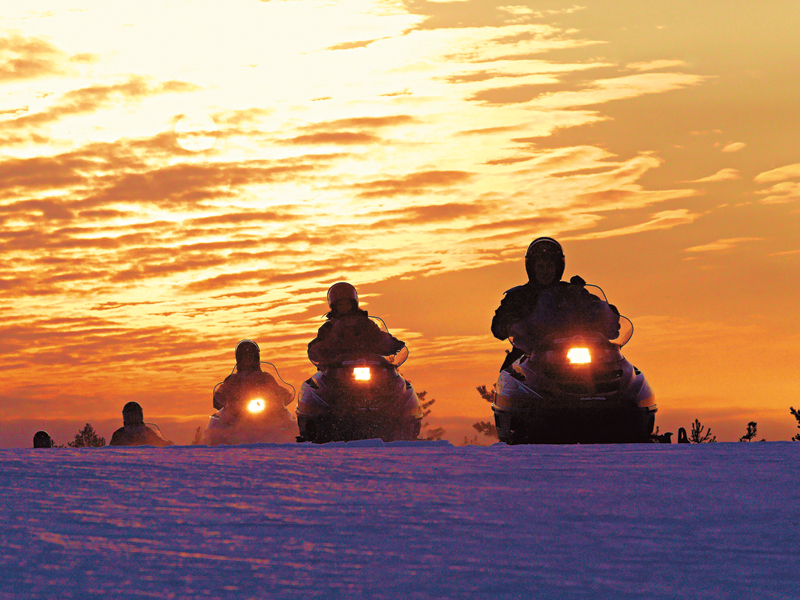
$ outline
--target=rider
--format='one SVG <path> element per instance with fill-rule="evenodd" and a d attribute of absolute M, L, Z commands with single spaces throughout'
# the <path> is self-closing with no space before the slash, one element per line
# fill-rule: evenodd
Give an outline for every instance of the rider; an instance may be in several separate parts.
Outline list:
<path fill-rule="evenodd" d="M 50 448 L 54 447 L 54 442 L 50 435 L 45 431 L 41 430 L 36 432 L 33 438 L 33 448 Z"/>
<path fill-rule="evenodd" d="M 558 326 L 556 312 L 565 307 L 576 309 L 586 318 L 592 321 L 594 326 L 611 339 L 617 338 L 619 330 L 619 314 L 614 306 L 608 305 L 585 289 L 585 282 L 580 276 L 573 276 L 569 282 L 561 281 L 565 266 L 565 257 L 562 247 L 555 239 L 548 237 L 539 237 L 530 244 L 525 255 L 525 266 L 529 281 L 507 291 L 492 321 L 491 330 L 494 336 L 501 340 L 522 332 L 522 323 L 536 311 L 535 324 L 539 335 L 545 335 Z M 514 346 L 500 369 L 504 370 L 525 353 Z"/>
<path fill-rule="evenodd" d="M 215 390 L 213 396 L 213 407 L 218 410 L 233 400 L 239 399 L 244 393 L 253 393 L 260 390 L 265 397 L 278 400 L 284 407 L 292 402 L 293 396 L 292 392 L 278 384 L 272 375 L 261 370 L 260 349 L 257 343 L 252 340 L 246 339 L 239 342 L 235 350 L 236 365 L 235 372 L 230 374 Z"/>
<path fill-rule="evenodd" d="M 403 349 L 405 344 L 379 328 L 368 316 L 368 312 L 359 308 L 357 291 L 354 286 L 346 282 L 337 282 L 328 290 L 327 299 L 330 310 L 326 315 L 327 321 L 319 328 L 317 337 L 308 344 L 308 355 L 311 361 L 317 364 L 333 361 L 338 355 L 348 352 L 361 351 L 387 356 L 394 354 Z"/>
<path fill-rule="evenodd" d="M 110 443 L 111 446 L 139 446 L 143 445 L 156 446 L 170 446 L 174 443 L 164 438 L 160 431 L 158 432 L 149 427 L 144 423 L 142 407 L 136 402 L 128 402 L 123 408 L 122 414 L 124 426 L 113 433 Z"/>

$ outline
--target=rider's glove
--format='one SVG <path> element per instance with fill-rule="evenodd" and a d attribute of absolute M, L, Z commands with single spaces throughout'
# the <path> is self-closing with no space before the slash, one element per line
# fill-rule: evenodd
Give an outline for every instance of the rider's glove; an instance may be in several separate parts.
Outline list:
<path fill-rule="evenodd" d="M 586 283 L 584 279 L 579 276 L 575 275 L 570 280 L 570 284 L 573 285 L 578 286 L 582 288 L 585 287 Z"/>

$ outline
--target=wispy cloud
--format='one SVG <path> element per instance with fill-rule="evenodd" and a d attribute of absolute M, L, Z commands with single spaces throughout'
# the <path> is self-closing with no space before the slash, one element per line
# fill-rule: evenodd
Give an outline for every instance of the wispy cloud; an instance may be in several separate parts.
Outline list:
<path fill-rule="evenodd" d="M 738 152 L 746 147 L 746 144 L 742 142 L 733 142 L 735 143 L 730 143 L 726 145 L 721 148 L 721 152 L 727 153 L 731 153 Z"/>
<path fill-rule="evenodd" d="M 572 236 L 564 239 L 600 239 L 624 235 L 629 235 L 649 231 L 667 229 L 689 224 L 693 222 L 701 216 L 686 209 L 679 209 L 677 210 L 663 211 L 653 214 L 648 221 L 631 226 L 614 229 L 606 231 L 600 231 Z"/>
<path fill-rule="evenodd" d="M 9 32 L 0 38 L 0 82 L 4 82 L 37 79 L 45 76 L 58 75 L 64 73 L 64 64 L 68 59 L 67 53 L 54 46 L 46 40 L 33 36 L 26 36 L 19 32 Z"/>
<path fill-rule="evenodd" d="M 739 171 L 733 168 L 724 168 L 709 176 L 702 178 L 690 181 L 687 183 L 711 183 L 716 182 L 737 180 L 741 178 Z"/>
<path fill-rule="evenodd" d="M 722 252 L 730 250 L 744 243 L 751 242 L 762 241 L 764 238 L 752 237 L 742 237 L 738 238 L 730 238 L 720 239 L 710 243 L 691 247 L 684 249 L 685 252 L 703 253 L 714 252 Z"/>
<path fill-rule="evenodd" d="M 757 183 L 769 183 L 788 180 L 796 178 L 800 178 L 800 163 L 787 165 L 758 174 L 754 180 Z"/>
<path fill-rule="evenodd" d="M 756 191 L 756 194 L 762 196 L 760 202 L 764 204 L 783 204 L 793 202 L 800 200 L 800 181 L 790 181 L 794 179 L 800 179 L 800 163 L 796 163 L 787 165 L 758 174 L 754 179 L 755 183 L 774 183 L 768 189 Z"/>

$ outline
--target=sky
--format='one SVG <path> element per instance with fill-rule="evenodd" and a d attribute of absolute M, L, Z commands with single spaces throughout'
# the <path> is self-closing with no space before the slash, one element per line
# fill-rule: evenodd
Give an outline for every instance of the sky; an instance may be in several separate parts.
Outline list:
<path fill-rule="evenodd" d="M 0 446 L 26 445 L 40 425 L 63 432 L 92 421 L 107 437 L 121 422 L 121 406 L 135 399 L 170 438 L 186 443 L 212 412 L 211 391 L 233 368 L 235 343 L 250 337 L 296 388 L 315 371 L 304 352 L 326 313 L 325 291 L 342 279 L 357 285 L 363 307 L 382 318 L 411 351 L 402 373 L 437 401 L 429 420 L 458 442 L 476 420 L 492 421 L 491 409 L 474 388 L 494 383 L 508 343 L 493 339 L 488 326 L 505 290 L 526 280 L 522 257 L 529 242 L 542 234 L 558 238 L 566 251 L 566 272 L 599 285 L 636 327 L 625 354 L 646 376 L 657 396 L 659 430 L 676 432 L 698 418 L 722 440 L 737 440 L 753 420 L 766 440 L 788 440 L 797 430 L 788 408 L 800 405 L 798 313 L 800 162 L 800 65 L 794 57 L 800 16 L 791 2 L 591 2 L 231 0 L 224 5 L 208 0 L 118 2 L 34 0 L 4 8 L 0 21 L 0 113 Z"/>

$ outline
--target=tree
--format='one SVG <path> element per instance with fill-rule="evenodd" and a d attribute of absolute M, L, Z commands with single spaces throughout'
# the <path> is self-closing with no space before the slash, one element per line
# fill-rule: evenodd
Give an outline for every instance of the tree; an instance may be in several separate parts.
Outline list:
<path fill-rule="evenodd" d="M 689 438 L 692 443 L 711 443 L 716 442 L 716 436 L 712 436 L 710 427 L 707 432 L 703 433 L 704 427 L 697 418 L 695 421 L 692 425 L 691 437 Z"/>
<path fill-rule="evenodd" d="M 800 430 L 800 410 L 796 410 L 792 407 L 790 407 L 790 411 L 791 413 L 795 418 L 798 422 L 798 427 Z M 790 439 L 793 441 L 800 441 L 800 434 L 796 434 L 795 436 Z"/>
<path fill-rule="evenodd" d="M 757 431 L 757 422 L 749 422 L 747 426 L 747 433 L 739 439 L 739 442 L 751 442 L 756 435 Z M 759 441 L 766 441 L 763 439 Z"/>
<path fill-rule="evenodd" d="M 435 428 L 431 428 L 430 423 L 426 421 L 422 425 L 422 430 L 420 433 L 420 439 L 428 441 L 432 441 L 441 440 L 445 432 L 445 429 L 441 427 Z M 423 413 L 422 418 L 425 419 L 429 416 L 432 410 L 431 407 L 437 401 L 434 399 L 426 400 L 427 391 L 422 391 L 417 393 Z"/>
<path fill-rule="evenodd" d="M 202 427 L 198 426 L 196 430 L 193 438 L 191 442 L 191 445 L 200 445 L 202 444 L 203 434 Z"/>
<path fill-rule="evenodd" d="M 479 422 L 473 424 L 472 427 L 489 438 L 498 439 L 499 438 L 496 426 L 490 422 L 479 421 Z M 483 385 L 477 386 L 476 389 L 481 397 L 489 403 L 493 403 L 496 390 L 496 384 L 494 384 L 492 391 L 488 391 L 487 386 Z M 465 437 L 465 446 L 469 439 Z M 477 435 L 474 442 L 477 443 Z"/>
<path fill-rule="evenodd" d="M 493 386 L 492 392 L 487 390 L 487 386 L 483 385 L 477 386 L 476 389 L 481 397 L 488 402 L 491 403 L 494 401 L 494 397 L 496 390 L 496 382 Z"/>
<path fill-rule="evenodd" d="M 86 423 L 83 429 L 80 430 L 75 436 L 73 441 L 68 443 L 68 446 L 73 448 L 92 447 L 102 447 L 106 445 L 105 439 L 97 435 L 92 426 L 88 423 Z"/>

